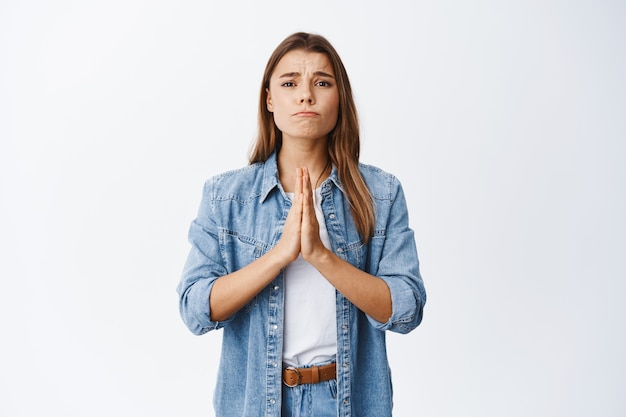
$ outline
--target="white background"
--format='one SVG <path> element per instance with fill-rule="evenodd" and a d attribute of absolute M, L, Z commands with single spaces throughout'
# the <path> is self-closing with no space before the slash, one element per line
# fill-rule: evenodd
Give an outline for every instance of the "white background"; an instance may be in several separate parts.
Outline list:
<path fill-rule="evenodd" d="M 362 123 L 362 160 L 394 173 L 405 186 L 429 298 L 423 324 L 409 336 L 389 335 L 397 416 L 623 416 L 626 379 L 626 81 L 626 4 L 621 1 L 356 1 L 352 2 L 158 1 L 0 1 L 0 405 L 1 416 L 211 416 L 211 399 L 219 353 L 220 332 L 198 337 L 189 333 L 178 316 L 176 287 L 189 246 L 186 240 L 187 227 L 197 211 L 203 180 L 222 171 L 245 165 L 247 152 L 255 135 L 257 97 L 265 61 L 281 40 L 298 29 L 323 34 L 336 46 L 350 74 Z"/>

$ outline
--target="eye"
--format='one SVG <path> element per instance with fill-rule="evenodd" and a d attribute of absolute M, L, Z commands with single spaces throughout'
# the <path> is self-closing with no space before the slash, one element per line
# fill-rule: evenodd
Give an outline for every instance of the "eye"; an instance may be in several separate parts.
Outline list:
<path fill-rule="evenodd" d="M 316 84 L 321 87 L 330 87 L 331 85 L 331 83 L 330 82 L 321 80 L 322 81 L 318 81 Z"/>
<path fill-rule="evenodd" d="M 285 82 L 281 84 L 281 86 L 286 87 L 291 87 L 295 86 L 295 83 L 291 81 L 287 81 L 289 82 Z"/>

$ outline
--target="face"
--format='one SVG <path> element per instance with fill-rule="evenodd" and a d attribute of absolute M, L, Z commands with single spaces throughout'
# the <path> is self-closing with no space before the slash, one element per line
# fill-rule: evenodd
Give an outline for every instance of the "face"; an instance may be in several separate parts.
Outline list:
<path fill-rule="evenodd" d="M 275 124 L 283 135 L 283 142 L 294 139 L 315 140 L 326 139 L 327 135 L 335 126 L 337 121 L 339 105 L 339 96 L 334 73 L 331 62 L 325 54 L 295 50 L 284 55 L 275 68 L 270 79 L 270 85 L 267 91 L 267 110 L 273 113 Z"/>

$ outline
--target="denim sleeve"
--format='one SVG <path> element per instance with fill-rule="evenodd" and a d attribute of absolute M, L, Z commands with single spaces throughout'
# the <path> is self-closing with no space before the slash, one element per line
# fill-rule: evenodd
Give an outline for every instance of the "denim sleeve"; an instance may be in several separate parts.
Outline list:
<path fill-rule="evenodd" d="M 396 178 L 392 176 L 390 207 L 385 230 L 384 237 L 376 236 L 372 239 L 383 239 L 380 256 L 375 275 L 384 280 L 390 289 L 392 301 L 392 315 L 386 323 L 381 323 L 368 316 L 371 324 L 381 330 L 389 330 L 400 333 L 407 333 L 414 329 L 421 323 L 424 305 L 426 301 L 426 294 L 422 278 L 419 271 L 419 263 L 413 230 L 409 228 L 406 202 L 402 186 Z"/>
<path fill-rule="evenodd" d="M 227 273 L 222 261 L 220 249 L 218 232 L 213 210 L 212 200 L 213 180 L 208 180 L 204 186 L 201 204 L 196 218 L 191 224 L 188 235 L 188 239 L 192 246 L 185 264 L 181 279 L 177 287 L 177 291 L 179 295 L 179 311 L 184 322 L 191 332 L 198 336 L 212 330 L 220 328 L 226 323 L 211 321 L 210 314 L 209 295 L 215 280 Z"/>

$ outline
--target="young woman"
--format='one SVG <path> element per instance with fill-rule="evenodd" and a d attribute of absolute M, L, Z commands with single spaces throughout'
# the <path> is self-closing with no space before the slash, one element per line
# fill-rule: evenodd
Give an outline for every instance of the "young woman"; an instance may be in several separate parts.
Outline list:
<path fill-rule="evenodd" d="M 223 327 L 223 344 L 214 404 L 218 417 L 295 416 L 391 416 L 392 388 L 386 352 L 385 330 L 407 333 L 420 324 L 426 296 L 420 273 L 413 233 L 408 224 L 408 216 L 403 189 L 396 178 L 380 169 L 359 163 L 359 127 L 348 76 L 338 54 L 323 36 L 298 32 L 286 38 L 270 56 L 262 81 L 259 111 L 259 133 L 247 167 L 216 176 L 206 182 L 198 215 L 191 225 L 188 237 L 192 246 L 179 287 L 181 317 L 195 335 Z"/>

